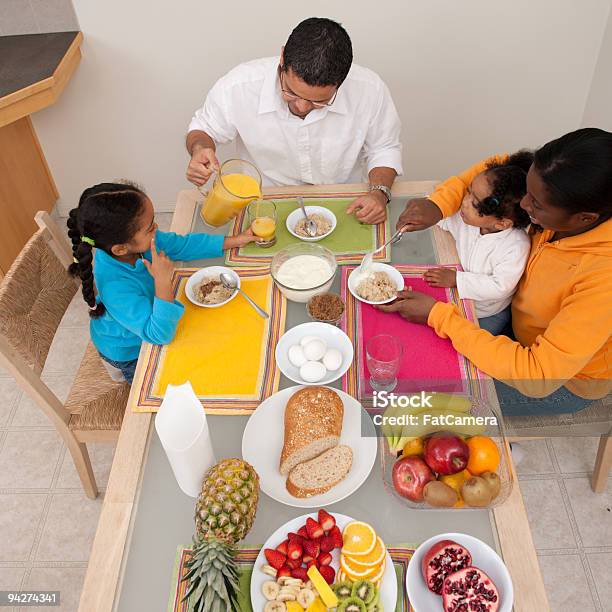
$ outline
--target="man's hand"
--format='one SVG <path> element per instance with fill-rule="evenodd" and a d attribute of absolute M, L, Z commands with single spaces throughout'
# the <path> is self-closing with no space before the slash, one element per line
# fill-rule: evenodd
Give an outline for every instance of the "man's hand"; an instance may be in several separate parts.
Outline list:
<path fill-rule="evenodd" d="M 150 247 L 152 259 L 151 263 L 147 260 L 143 258 L 143 263 L 153 278 L 155 283 L 155 295 L 160 299 L 171 302 L 174 302 L 174 294 L 172 288 L 172 280 L 174 268 L 173 262 L 167 257 L 163 251 L 157 252 L 155 243 L 155 239 L 153 239 Z"/>
<path fill-rule="evenodd" d="M 398 292 L 397 300 L 393 303 L 376 306 L 374 307 L 384 312 L 397 312 L 405 319 L 412 322 L 426 324 L 431 310 L 436 303 L 435 299 L 423 293 L 410 290 Z"/>
<path fill-rule="evenodd" d="M 432 201 L 427 198 L 415 198 L 407 202 L 405 209 L 400 216 L 396 226 L 398 230 L 403 226 L 407 226 L 404 231 L 417 231 L 426 229 L 434 225 L 442 219 L 442 212 Z"/>
<path fill-rule="evenodd" d="M 347 208 L 347 214 L 351 214 L 355 213 L 358 220 L 363 223 L 370 224 L 376 224 L 384 222 L 387 217 L 387 203 L 385 194 L 379 190 L 375 190 L 354 200 Z"/>
<path fill-rule="evenodd" d="M 219 172 L 220 166 L 214 148 L 194 146 L 191 159 L 186 173 L 187 179 L 198 187 L 203 185 L 209 179 L 213 172 Z"/>
<path fill-rule="evenodd" d="M 453 268 L 446 268 L 442 267 L 428 270 L 424 273 L 423 277 L 430 286 L 437 287 L 456 287 L 456 277 L 457 271 Z"/>

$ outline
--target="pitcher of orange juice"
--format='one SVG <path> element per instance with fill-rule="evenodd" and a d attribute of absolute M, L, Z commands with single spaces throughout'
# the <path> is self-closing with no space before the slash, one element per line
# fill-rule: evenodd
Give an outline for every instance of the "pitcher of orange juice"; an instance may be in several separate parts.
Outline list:
<path fill-rule="evenodd" d="M 225 225 L 241 211 L 249 202 L 261 198 L 261 175 L 257 168 L 249 162 L 237 159 L 230 159 L 223 163 L 204 201 L 201 214 L 204 221 L 208 226 L 219 227 Z"/>

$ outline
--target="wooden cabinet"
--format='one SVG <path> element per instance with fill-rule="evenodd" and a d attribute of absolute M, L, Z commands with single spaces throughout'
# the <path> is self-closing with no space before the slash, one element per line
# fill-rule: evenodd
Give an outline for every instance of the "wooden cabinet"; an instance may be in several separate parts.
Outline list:
<path fill-rule="evenodd" d="M 58 193 L 30 118 L 30 114 L 55 103 L 61 94 L 80 59 L 80 45 L 83 35 L 79 32 L 0 37 L 0 54 L 3 58 L 0 83 L 0 280 L 6 272 L 26 242 L 37 229 L 33 216 L 39 210 L 50 211 L 58 197 Z"/>

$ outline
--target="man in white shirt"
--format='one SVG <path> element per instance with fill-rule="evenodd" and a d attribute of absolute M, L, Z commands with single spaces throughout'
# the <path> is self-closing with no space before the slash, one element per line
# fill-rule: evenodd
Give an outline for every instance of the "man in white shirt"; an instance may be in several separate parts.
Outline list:
<path fill-rule="evenodd" d="M 220 165 L 216 155 L 216 145 L 236 141 L 237 156 L 255 164 L 262 174 L 264 185 L 321 184 L 361 182 L 367 169 L 370 192 L 352 202 L 346 211 L 365 223 L 380 223 L 386 219 L 390 190 L 396 176 L 402 173 L 400 133 L 400 120 L 386 85 L 374 72 L 352 63 L 352 46 L 348 34 L 340 24 L 325 18 L 310 18 L 299 24 L 292 32 L 279 57 L 264 58 L 239 65 L 217 81 L 209 93 L 204 104 L 192 117 L 186 144 L 191 157 L 186 176 L 195 185 L 201 186 Z"/>

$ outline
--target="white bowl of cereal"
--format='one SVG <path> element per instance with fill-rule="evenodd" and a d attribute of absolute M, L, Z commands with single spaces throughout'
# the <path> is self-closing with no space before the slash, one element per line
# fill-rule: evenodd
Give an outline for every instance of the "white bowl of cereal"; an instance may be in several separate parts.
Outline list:
<path fill-rule="evenodd" d="M 286 227 L 291 234 L 301 240 L 308 242 L 313 242 L 318 241 L 330 235 L 336 227 L 337 221 L 335 214 L 328 209 L 320 206 L 312 206 L 308 205 L 304 207 L 309 218 L 312 218 L 317 228 L 317 235 L 311 238 L 307 233 L 305 226 L 306 221 L 300 207 L 289 214 L 286 221 Z"/>
<path fill-rule="evenodd" d="M 359 268 L 352 271 L 348 279 L 348 287 L 351 294 L 357 299 L 365 303 L 372 304 L 382 304 L 390 302 L 396 299 L 397 292 L 404 289 L 404 279 L 400 272 L 390 265 L 378 262 L 373 262 L 365 273 L 360 273 Z"/>
<path fill-rule="evenodd" d="M 235 297 L 239 291 L 225 288 L 220 280 L 220 273 L 226 273 L 232 277 L 238 288 L 240 287 L 240 278 L 236 272 L 229 268 L 221 266 L 210 266 L 201 269 L 192 274 L 187 281 L 185 288 L 185 292 L 188 299 L 194 304 L 201 307 L 216 308 L 225 305 Z"/>

